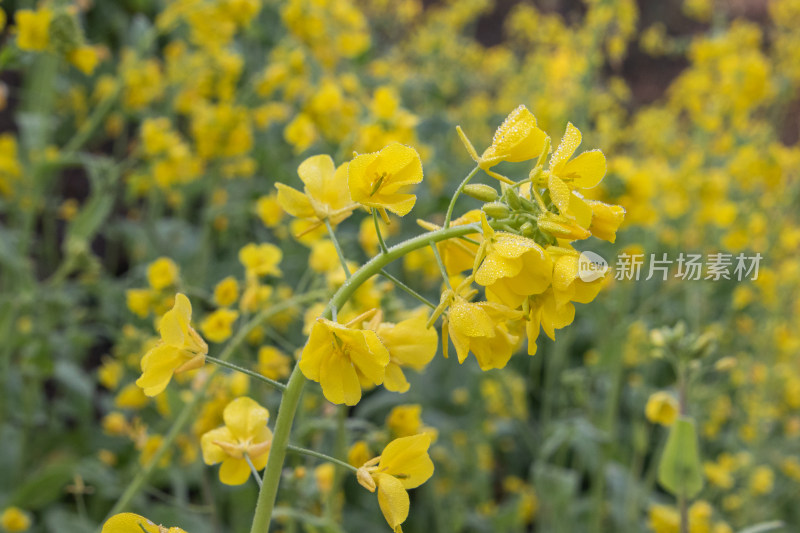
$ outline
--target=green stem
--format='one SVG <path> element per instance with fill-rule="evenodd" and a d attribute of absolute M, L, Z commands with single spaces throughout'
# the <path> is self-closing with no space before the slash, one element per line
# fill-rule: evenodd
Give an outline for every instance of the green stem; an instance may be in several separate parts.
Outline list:
<path fill-rule="evenodd" d="M 250 533 L 267 533 L 273 512 L 279 483 L 287 449 L 289 445 L 289 437 L 295 414 L 305 383 L 305 378 L 296 364 L 289 379 L 279 408 L 266 468 L 262 479 L 263 483 L 258 499 Z M 480 232 L 479 226 L 472 224 L 432 231 L 400 243 L 388 249 L 385 253 L 377 255 L 358 269 L 336 292 L 323 313 L 324 317 L 330 319 L 334 309 L 340 309 L 359 287 L 393 261 L 413 251 L 438 242 L 472 233 Z"/>
<path fill-rule="evenodd" d="M 262 485 L 262 481 L 258 471 L 246 452 L 243 456 L 250 468 L 254 478 L 260 489 Z"/>
<path fill-rule="evenodd" d="M 325 220 L 325 224 L 332 242 L 333 243 L 346 277 L 348 279 L 350 278 L 351 274 L 346 261 L 345 257 L 331 225 L 327 217 Z"/>
<path fill-rule="evenodd" d="M 357 473 L 357 468 L 343 461 L 322 453 L 289 444 L 287 446 L 287 450 L 297 453 L 321 459 L 335 464 Z"/>
<path fill-rule="evenodd" d="M 386 271 L 387 270 L 381 269 L 380 274 L 388 279 L 398 287 L 422 303 L 428 306 L 433 309 L 435 309 L 436 305 L 413 289 L 401 281 L 396 277 Z"/>
<path fill-rule="evenodd" d="M 284 391 L 287 387 L 285 385 L 275 380 L 273 380 L 264 376 L 259 373 L 229 362 L 216 358 L 210 356 L 206 356 L 206 360 L 211 362 L 219 366 L 227 368 L 241 373 L 254 378 L 271 386 L 280 391 Z"/>
<path fill-rule="evenodd" d="M 110 511 L 108 517 L 125 510 L 148 479 L 161 459 L 169 449 L 174 441 L 188 423 L 193 419 L 193 415 L 196 409 L 205 399 L 205 391 L 212 380 L 209 377 L 188 403 L 184 405 L 183 409 L 149 462 L 139 471 Z M 224 361 L 230 359 L 252 330 L 271 317 L 297 305 L 311 302 L 323 296 L 325 291 L 314 291 L 291 298 L 261 311 L 245 324 L 229 342 L 218 359 Z"/>
<path fill-rule="evenodd" d="M 449 227 L 456 201 L 462 192 L 464 188 L 476 174 L 480 168 L 479 166 L 476 166 L 464 179 L 456 190 L 454 194 L 448 207 L 443 228 L 448 229 Z"/>
<path fill-rule="evenodd" d="M 382 253 L 387 253 L 387 247 L 382 235 L 379 224 L 379 221 L 377 211 L 374 207 L 371 211 L 375 228 L 378 241 Z"/>
<path fill-rule="evenodd" d="M 448 288 L 452 289 L 447 271 L 439 252 L 437 247 L 435 244 L 431 244 L 431 247 L 442 276 Z"/>

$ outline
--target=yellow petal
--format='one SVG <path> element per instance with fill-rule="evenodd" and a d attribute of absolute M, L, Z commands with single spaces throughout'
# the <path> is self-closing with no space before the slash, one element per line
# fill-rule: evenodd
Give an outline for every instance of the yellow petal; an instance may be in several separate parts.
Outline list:
<path fill-rule="evenodd" d="M 339 353 L 335 352 L 322 361 L 319 381 L 326 399 L 332 403 L 337 404 L 356 405 L 361 399 L 361 387 L 354 367 L 349 360 Z"/>
<path fill-rule="evenodd" d="M 144 517 L 133 513 L 120 513 L 109 518 L 103 526 L 101 533 L 141 533 L 143 528 L 147 533 L 159 533 L 160 530 L 158 526 Z"/>
<path fill-rule="evenodd" d="M 141 387 L 146 395 L 151 397 L 161 393 L 166 387 L 170 381 L 175 369 L 183 363 L 185 359 L 179 350 L 169 345 L 161 344 L 146 353 L 141 362 L 141 366 L 143 374 L 136 382 L 137 386 Z"/>
<path fill-rule="evenodd" d="M 225 408 L 223 413 L 223 417 L 226 427 L 230 430 L 234 437 L 243 441 L 253 439 L 256 433 L 262 430 L 266 425 L 269 418 L 269 411 L 250 398 L 246 397 L 240 397 L 229 403 Z"/>
<path fill-rule="evenodd" d="M 204 433 L 201 438 L 201 446 L 204 463 L 209 465 L 218 464 L 230 456 L 219 446 L 215 442 L 235 443 L 234 437 L 228 428 L 223 426 Z"/>
<path fill-rule="evenodd" d="M 548 179 L 548 187 L 552 201 L 558 208 L 561 214 L 566 215 L 568 212 L 570 203 L 571 191 L 567 184 L 554 174 L 552 172 Z"/>
<path fill-rule="evenodd" d="M 597 186 L 606 174 L 606 162 L 604 154 L 598 150 L 591 150 L 583 153 L 567 163 L 559 173 L 560 176 L 570 178 L 574 188 L 588 189 Z"/>
<path fill-rule="evenodd" d="M 246 483 L 251 474 L 251 470 L 245 459 L 239 459 L 228 457 L 222 463 L 219 473 L 219 477 L 221 482 L 228 485 L 240 485 Z"/>
<path fill-rule="evenodd" d="M 571 157 L 581 142 L 582 138 L 580 131 L 571 123 L 568 123 L 565 133 L 558 147 L 552 156 L 550 162 L 550 166 L 551 172 L 555 172 L 557 175 L 561 175 L 561 169 Z"/>
<path fill-rule="evenodd" d="M 420 434 L 399 438 L 392 441 L 383 449 L 377 471 L 386 473 L 400 480 L 404 488 L 409 489 L 415 488 L 427 481 L 433 474 L 434 466 L 428 454 L 431 439 L 429 433 L 420 433 Z"/>
<path fill-rule="evenodd" d="M 383 384 L 386 389 L 394 392 L 403 393 L 407 392 L 409 390 L 410 386 L 400 366 L 394 363 L 389 363 L 386 368 Z"/>
<path fill-rule="evenodd" d="M 315 211 L 308 197 L 300 191 L 280 183 L 275 184 L 278 191 L 277 196 L 277 201 L 283 210 L 294 217 L 301 218 L 313 218 L 315 215 Z"/>
<path fill-rule="evenodd" d="M 299 166 L 297 171 L 300 178 L 305 185 L 307 190 L 312 197 L 318 199 L 326 198 L 326 184 L 329 185 L 335 171 L 335 166 L 331 157 L 327 155 L 317 155 L 305 159 Z"/>
<path fill-rule="evenodd" d="M 426 313 L 423 311 L 408 319 L 393 325 L 387 324 L 380 324 L 377 333 L 382 343 L 388 350 L 392 359 L 397 361 L 404 366 L 409 366 L 417 370 L 421 370 L 434 358 L 438 344 L 438 336 L 435 329 L 426 327 L 427 319 Z"/>
<path fill-rule="evenodd" d="M 387 522 L 394 531 L 407 519 L 409 512 L 410 502 L 408 494 L 400 481 L 390 475 L 384 474 L 379 474 L 375 476 L 378 487 L 378 500 L 380 508 Z"/>
<path fill-rule="evenodd" d="M 451 334 L 454 330 L 463 336 L 472 337 L 489 337 L 494 335 L 494 323 L 487 313 L 475 304 L 471 304 L 461 299 L 457 299 L 451 306 L 448 313 L 448 319 L 450 323 Z"/>
<path fill-rule="evenodd" d="M 174 308 L 165 313 L 159 322 L 159 331 L 164 343 L 176 347 L 181 347 L 185 344 L 187 332 L 187 324 L 183 321 L 176 308 Z"/>
<path fill-rule="evenodd" d="M 300 369 L 306 378 L 313 381 L 320 381 L 320 370 L 323 361 L 327 355 L 331 350 L 331 344 L 333 340 L 324 322 L 316 321 L 313 326 L 311 333 L 307 342 L 301 354 L 300 360 L 298 364 Z"/>

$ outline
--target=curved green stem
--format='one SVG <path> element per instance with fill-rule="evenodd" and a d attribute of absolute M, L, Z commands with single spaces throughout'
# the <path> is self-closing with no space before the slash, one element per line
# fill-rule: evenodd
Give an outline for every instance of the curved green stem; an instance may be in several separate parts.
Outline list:
<path fill-rule="evenodd" d="M 125 510 L 148 479 L 161 459 L 171 447 L 174 441 L 193 417 L 194 412 L 205 399 L 205 392 L 212 379 L 207 379 L 193 397 L 183 408 L 159 447 L 150 460 L 136 475 L 107 515 L 111 516 Z M 230 359 L 252 330 L 274 315 L 280 313 L 297 305 L 314 301 L 325 295 L 325 291 L 315 291 L 296 296 L 261 311 L 242 327 L 230 341 L 220 355 L 219 360 L 224 361 Z"/>
<path fill-rule="evenodd" d="M 380 229 L 377 211 L 374 207 L 371 211 L 378 241 L 382 253 L 387 253 L 387 247 L 383 237 Z"/>
<path fill-rule="evenodd" d="M 332 242 L 334 246 L 336 251 L 342 267 L 345 273 L 346 278 L 350 278 L 351 274 L 347 265 L 347 262 L 339 243 L 334 231 L 327 217 L 325 220 L 325 224 Z"/>
<path fill-rule="evenodd" d="M 289 445 L 289 438 L 295 414 L 305 383 L 305 378 L 296 364 L 289 378 L 279 409 L 266 468 L 262 479 L 263 483 L 258 499 L 250 533 L 267 533 L 274 508 L 279 483 L 287 449 Z M 348 278 L 332 297 L 323 313 L 324 317 L 330 319 L 334 309 L 341 309 L 357 289 L 391 262 L 413 251 L 438 242 L 472 233 L 480 232 L 480 227 L 475 224 L 468 224 L 432 231 L 400 243 L 390 248 L 385 252 L 372 258 Z"/>
<path fill-rule="evenodd" d="M 380 274 L 392 282 L 396 286 L 404 291 L 419 301 L 432 309 L 436 309 L 436 305 L 419 293 L 388 272 L 384 269 L 381 269 Z"/>
<path fill-rule="evenodd" d="M 478 171 L 480 167 L 476 165 L 476 166 L 464 179 L 456 190 L 451 200 L 446 213 L 445 221 L 443 226 L 444 230 L 449 228 L 455 204 L 458 198 L 462 192 L 465 186 L 468 184 Z"/>
<path fill-rule="evenodd" d="M 358 469 L 350 464 L 323 453 L 289 444 L 287 446 L 287 450 L 297 453 L 321 459 L 338 465 L 348 469 L 356 473 Z"/>

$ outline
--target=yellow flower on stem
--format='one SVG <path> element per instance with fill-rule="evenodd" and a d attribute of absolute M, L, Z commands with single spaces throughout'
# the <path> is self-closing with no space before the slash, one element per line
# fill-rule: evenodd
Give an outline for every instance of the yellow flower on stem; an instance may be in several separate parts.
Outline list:
<path fill-rule="evenodd" d="M 205 433 L 200 439 L 204 462 L 209 465 L 221 463 L 219 474 L 220 481 L 228 485 L 240 485 L 246 482 L 252 473 L 248 458 L 257 472 L 262 470 L 266 465 L 272 441 L 272 432 L 267 426 L 269 411 L 248 397 L 240 397 L 230 402 L 223 411 L 224 425 Z"/>
<path fill-rule="evenodd" d="M 221 343 L 228 339 L 233 334 L 232 325 L 237 319 L 239 315 L 238 311 L 222 308 L 208 315 L 203 321 L 200 326 L 204 336 L 210 341 L 214 343 Z"/>
<path fill-rule="evenodd" d="M 423 173 L 420 157 L 414 148 L 393 142 L 378 152 L 356 156 L 350 163 L 348 169 L 348 185 L 353 200 L 365 206 L 377 209 L 388 224 L 386 209 L 400 216 L 406 215 L 413 208 L 417 196 L 410 194 L 411 186 L 422 181 Z"/>
<path fill-rule="evenodd" d="M 163 526 L 155 524 L 146 518 L 137 514 L 131 513 L 121 513 L 113 516 L 108 519 L 103 526 L 101 533 L 186 533 L 183 529 L 176 527 L 167 528 Z"/>
<path fill-rule="evenodd" d="M 568 123 L 565 133 L 558 147 L 551 157 L 547 177 L 547 185 L 553 202 L 563 216 L 576 220 L 579 225 L 585 228 L 590 225 L 592 214 L 592 210 L 583 197 L 576 193 L 574 189 L 588 189 L 597 186 L 606 174 L 606 162 L 604 154 L 599 150 L 587 151 L 570 160 L 582 139 L 580 131 L 572 124 Z"/>
<path fill-rule="evenodd" d="M 427 433 L 395 439 L 386 446 L 381 455 L 368 461 L 358 469 L 357 478 L 360 484 L 371 492 L 378 491 L 378 502 L 385 519 L 395 533 L 402 533 L 401 525 L 408 517 L 410 502 L 407 490 L 418 487 L 433 475 L 434 466 L 428 454 L 431 438 Z"/>
<path fill-rule="evenodd" d="M 137 385 L 142 388 L 147 396 L 154 396 L 162 392 L 166 387 L 174 374 L 198 368 L 203 366 L 208 349 L 207 344 L 190 325 L 192 311 L 191 304 L 186 296 L 180 293 L 175 296 L 175 303 L 172 309 L 166 312 L 159 322 L 159 329 L 161 336 L 161 341 L 144 355 L 141 361 L 142 376 L 136 381 Z"/>
<path fill-rule="evenodd" d="M 672 395 L 665 391 L 658 391 L 649 397 L 645 407 L 645 415 L 648 421 L 665 426 L 670 426 L 677 420 L 679 413 L 679 405 L 677 399 Z"/>
<path fill-rule="evenodd" d="M 475 282 L 485 287 L 489 300 L 499 302 L 513 309 L 521 305 L 527 296 L 544 292 L 550 285 L 553 268 L 551 259 L 537 243 L 531 239 L 507 232 L 495 232 L 489 225 L 486 217 L 482 215 L 482 223 L 484 240 L 479 251 L 477 260 L 480 266 L 475 269 Z"/>
<path fill-rule="evenodd" d="M 383 383 L 387 366 L 390 361 L 390 354 L 374 331 L 358 329 L 319 317 L 314 325 L 299 362 L 299 368 L 307 379 L 319 382 L 326 399 L 335 404 L 355 405 L 360 401 L 362 392 L 361 381 L 376 385 Z M 360 323 L 360 316 L 351 323 Z"/>
<path fill-rule="evenodd" d="M 310 220 L 313 224 L 305 231 L 312 231 L 328 220 L 335 226 L 350 216 L 357 206 L 351 198 L 348 186 L 348 165 L 344 164 L 336 168 L 331 157 L 327 155 L 316 155 L 305 160 L 299 165 L 297 173 L 304 184 L 303 193 L 280 182 L 275 185 L 278 191 L 277 201 L 286 212 L 295 217 Z"/>
<path fill-rule="evenodd" d="M 380 341 L 389 352 L 390 360 L 385 369 L 384 386 L 388 390 L 401 393 L 406 392 L 410 386 L 403 372 L 404 367 L 412 368 L 417 371 L 422 371 L 435 355 L 438 345 L 438 335 L 435 329 L 426 327 L 427 315 L 423 309 L 411 317 L 398 323 L 380 322 L 380 313 L 375 316 L 377 320 L 370 326 L 377 334 Z"/>
<path fill-rule="evenodd" d="M 588 228 L 592 235 L 598 238 L 614 243 L 616 239 L 616 233 L 623 221 L 625 216 L 625 209 L 619 205 L 611 205 L 598 201 L 587 200 L 586 204 L 591 208 L 592 212 L 591 224 Z"/>
<path fill-rule="evenodd" d="M 537 123 L 535 117 L 523 104 L 510 113 L 494 134 L 492 145 L 487 148 L 482 155 L 478 156 L 477 152 L 459 126 L 457 130 L 461 139 L 474 161 L 491 176 L 509 184 L 513 182 L 507 178 L 489 170 L 492 167 L 503 161 L 514 162 L 521 162 L 539 157 L 547 144 L 547 136 L 545 132 L 537 127 Z"/>
<path fill-rule="evenodd" d="M 278 265 L 282 259 L 282 250 L 276 246 L 269 243 L 256 244 L 254 243 L 249 243 L 242 248 L 239 253 L 239 258 L 246 270 L 248 277 L 254 277 L 270 275 L 277 276 L 281 276 L 281 271 Z"/>
<path fill-rule="evenodd" d="M 149 285 L 155 290 L 161 290 L 176 284 L 179 276 L 179 269 L 175 262 L 170 259 L 162 256 L 150 264 L 147 269 L 147 276 Z"/>
<path fill-rule="evenodd" d="M 528 355 L 535 355 L 537 348 L 536 342 L 541 328 L 554 341 L 555 329 L 560 329 L 572 323 L 575 315 L 575 307 L 571 302 L 567 301 L 559 305 L 552 287 L 541 294 L 529 297 L 527 302 L 523 306 L 523 310 L 527 309 L 526 331 L 528 339 Z"/>
<path fill-rule="evenodd" d="M 511 320 L 519 320 L 523 314 L 500 303 L 490 302 L 470 302 L 469 298 L 476 293 L 463 295 L 465 289 L 469 287 L 473 280 L 470 276 L 455 291 L 448 289 L 442 294 L 440 303 L 427 322 L 432 323 L 445 309 L 449 308 L 442 326 L 442 338 L 443 356 L 448 357 L 449 348 L 448 339 L 452 340 L 459 362 L 463 363 L 470 352 L 474 354 L 482 370 L 505 367 L 517 345 L 518 337 L 509 333 L 506 321 Z"/>
<path fill-rule="evenodd" d="M 15 17 L 18 35 L 17 36 L 17 44 L 21 50 L 37 51 L 41 51 L 46 49 L 49 43 L 49 29 L 53 16 L 53 12 L 49 9 L 43 8 L 36 11 L 26 9 L 16 10 Z"/>

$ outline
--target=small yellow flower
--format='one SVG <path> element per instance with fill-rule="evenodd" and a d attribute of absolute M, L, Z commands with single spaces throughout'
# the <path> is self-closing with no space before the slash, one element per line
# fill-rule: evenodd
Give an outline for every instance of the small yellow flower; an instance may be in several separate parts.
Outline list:
<path fill-rule="evenodd" d="M 774 482 L 774 472 L 767 466 L 756 467 L 750 477 L 749 483 L 751 492 L 754 494 L 759 495 L 769 494 L 773 490 Z"/>
<path fill-rule="evenodd" d="M 224 425 L 205 433 L 200 439 L 204 462 L 209 465 L 221 463 L 219 477 L 221 482 L 230 485 L 241 485 L 249 479 L 252 472 L 245 455 L 249 458 L 256 470 L 261 471 L 266 465 L 272 440 L 272 432 L 267 426 L 269 411 L 248 397 L 240 397 L 229 403 L 223 411 Z"/>
<path fill-rule="evenodd" d="M 469 279 L 454 291 L 444 291 L 439 307 L 448 306 L 449 310 L 442 326 L 443 336 L 442 341 L 444 357 L 448 355 L 448 336 L 455 346 L 459 363 L 463 363 L 470 352 L 474 354 L 482 370 L 505 367 L 517 345 L 518 337 L 509 333 L 506 323 L 509 320 L 517 320 L 522 317 L 522 313 L 495 302 L 471 302 L 460 294 L 463 287 L 469 285 Z"/>
<path fill-rule="evenodd" d="M 25 9 L 16 11 L 15 16 L 18 34 L 17 39 L 17 43 L 20 49 L 32 51 L 41 51 L 46 49 L 49 43 L 49 29 L 51 21 L 53 17 L 53 12 L 49 9 L 43 8 L 36 11 Z"/>
<path fill-rule="evenodd" d="M 144 355 L 141 362 L 142 375 L 135 383 L 142 388 L 147 396 L 154 396 L 162 392 L 171 380 L 173 374 L 192 369 L 198 368 L 204 364 L 208 348 L 205 342 L 190 325 L 192 311 L 191 304 L 186 296 L 180 293 L 175 296 L 175 303 L 172 309 L 163 315 L 159 324 L 159 328 L 161 335 L 161 341 Z"/>
<path fill-rule="evenodd" d="M 318 490 L 322 493 L 325 494 L 329 493 L 333 487 L 333 483 L 335 474 L 335 467 L 333 463 L 328 462 L 317 466 L 314 470 L 314 475 Z"/>
<path fill-rule="evenodd" d="M 486 254 L 475 273 L 475 282 L 486 287 L 487 296 L 490 300 L 499 302 L 513 309 L 521 305 L 527 296 L 544 292 L 550 285 L 553 269 L 552 260 L 537 243 L 531 239 L 511 233 L 494 231 L 483 215 L 482 220 L 484 243 L 481 250 Z"/>
<path fill-rule="evenodd" d="M 131 312 L 144 319 L 149 314 L 153 301 L 153 292 L 149 289 L 130 289 L 126 291 L 126 305 Z"/>
<path fill-rule="evenodd" d="M 268 378 L 275 380 L 287 377 L 290 373 L 290 368 L 291 358 L 276 348 L 271 346 L 263 346 L 259 349 L 258 356 L 258 369 L 261 374 Z"/>
<path fill-rule="evenodd" d="M 403 368 L 412 368 L 417 371 L 422 371 L 435 355 L 438 345 L 438 335 L 435 329 L 426 327 L 427 315 L 424 310 L 420 310 L 411 317 L 396 324 L 381 322 L 373 328 L 381 342 L 389 352 L 390 360 L 385 370 L 384 387 L 389 390 L 402 393 L 407 391 L 410 386 L 403 372 Z"/>
<path fill-rule="evenodd" d="M 264 276 L 268 275 L 279 276 L 282 274 L 278 265 L 282 259 L 282 251 L 276 246 L 269 243 L 256 244 L 250 242 L 239 251 L 239 258 L 246 270 L 247 275 L 251 277 Z"/>
<path fill-rule="evenodd" d="M 228 339 L 233 334 L 232 325 L 237 319 L 239 315 L 238 311 L 223 308 L 215 311 L 207 316 L 201 324 L 201 330 L 204 336 L 210 341 L 216 343 L 221 343 Z"/>
<path fill-rule="evenodd" d="M 101 533 L 142 533 L 143 531 L 149 533 L 186 533 L 183 529 L 176 527 L 167 528 L 163 526 L 155 524 L 146 518 L 136 514 L 130 513 L 120 513 L 109 518 L 103 526 Z"/>
<path fill-rule="evenodd" d="M 380 456 L 370 460 L 358 469 L 357 478 L 361 485 L 371 492 L 375 492 L 377 487 L 379 505 L 386 520 L 395 533 L 402 533 L 401 525 L 408 517 L 410 502 L 407 490 L 418 487 L 433 475 L 434 466 L 428 454 L 431 438 L 427 433 L 395 439 L 386 446 Z"/>
<path fill-rule="evenodd" d="M 354 443 L 350 448 L 348 452 L 348 463 L 355 467 L 359 467 L 368 461 L 372 455 L 370 452 L 367 442 L 360 440 Z"/>
<path fill-rule="evenodd" d="M 650 422 L 660 424 L 664 426 L 671 426 L 677 420 L 679 413 L 679 405 L 677 400 L 670 394 L 664 391 L 659 391 L 650 396 L 645 407 L 645 416 Z"/>
<path fill-rule="evenodd" d="M 28 530 L 31 525 L 31 520 L 28 514 L 17 507 L 12 506 L 5 509 L 0 516 L 0 526 L 2 526 L 3 530 L 9 532 L 22 532 Z"/>
<path fill-rule="evenodd" d="M 386 419 L 386 423 L 394 436 L 399 437 L 404 437 L 418 434 L 421 430 L 422 426 L 421 414 L 422 408 L 419 404 L 411 404 L 407 405 L 400 405 L 393 408 Z"/>
<path fill-rule="evenodd" d="M 278 199 L 278 194 L 262 195 L 257 201 L 255 207 L 255 212 L 265 226 L 273 228 L 279 225 L 284 216 L 284 211 Z"/>
<path fill-rule="evenodd" d="M 350 163 L 348 169 L 348 185 L 353 200 L 365 206 L 379 209 L 383 213 L 388 210 L 400 216 L 406 215 L 413 207 L 416 201 L 416 195 L 410 194 L 411 186 L 422 181 L 423 173 L 420 157 L 414 148 L 393 142 L 378 152 L 356 156 Z"/>
<path fill-rule="evenodd" d="M 539 157 L 544 147 L 547 136 L 544 131 L 538 128 L 535 117 L 523 104 L 510 113 L 494 134 L 491 146 L 487 148 L 481 156 L 479 163 L 481 168 L 488 169 L 502 161 L 515 162 L 521 162 Z"/>
<path fill-rule="evenodd" d="M 277 201 L 284 210 L 292 216 L 312 222 L 309 231 L 328 221 L 335 226 L 350 216 L 357 206 L 351 199 L 347 184 L 347 163 L 336 168 L 331 157 L 327 155 L 316 155 L 305 160 L 299 165 L 297 173 L 304 184 L 303 193 L 282 183 L 276 183 L 277 192 Z"/>
<path fill-rule="evenodd" d="M 149 265 L 147 271 L 148 282 L 152 289 L 157 290 L 161 290 L 175 285 L 178 279 L 179 273 L 178 266 L 170 259 L 165 257 L 161 257 Z"/>
<path fill-rule="evenodd" d="M 625 210 L 622 206 L 606 204 L 598 201 L 587 200 L 586 203 L 592 210 L 592 216 L 591 223 L 588 229 L 595 237 L 614 243 L 616 239 L 616 233 L 620 226 L 624 220 Z"/>
<path fill-rule="evenodd" d="M 356 405 L 361 399 L 361 382 L 378 385 L 384 382 L 386 367 L 390 361 L 390 355 L 374 331 L 368 330 L 356 329 L 319 317 L 313 327 L 307 343 L 302 351 L 299 366 L 306 378 L 320 383 L 324 397 L 334 404 Z"/>
<path fill-rule="evenodd" d="M 99 58 L 97 50 L 94 46 L 85 45 L 74 48 L 67 54 L 67 58 L 70 63 L 83 73 L 90 76 L 94 71 L 99 61 Z"/>
<path fill-rule="evenodd" d="M 239 285 L 237 280 L 233 276 L 228 276 L 216 285 L 214 291 L 214 302 L 221 307 L 228 307 L 236 303 L 239 297 Z"/>

